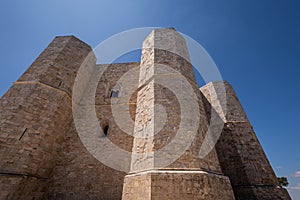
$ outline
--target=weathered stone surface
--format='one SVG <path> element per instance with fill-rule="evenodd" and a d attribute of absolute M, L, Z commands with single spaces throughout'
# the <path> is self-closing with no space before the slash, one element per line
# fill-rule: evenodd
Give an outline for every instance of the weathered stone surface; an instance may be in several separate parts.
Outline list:
<path fill-rule="evenodd" d="M 61 151 L 61 146 L 65 141 L 65 137 L 70 127 L 72 121 L 71 96 L 71 89 L 78 69 L 92 49 L 88 46 L 74 37 L 57 37 L 52 42 L 21 77 L 0 100 L 0 158 L 0 172 L 1 186 L 6 188 L 0 196 L 9 199 L 18 199 L 29 198 L 27 199 L 41 198 L 45 190 L 52 171 L 58 158 L 58 152 Z"/>
<path fill-rule="evenodd" d="M 183 38 L 175 31 L 171 29 L 159 29 L 152 31 L 143 44 L 143 49 L 140 70 L 134 133 L 135 135 L 132 152 L 131 171 L 134 174 L 126 176 L 124 183 L 123 196 L 123 200 L 136 199 L 222 199 L 234 199 L 233 194 L 229 180 L 225 177 L 216 173 L 222 174 L 215 150 L 213 148 L 204 159 L 199 157 L 200 146 L 206 134 L 207 126 L 204 107 L 201 98 L 194 76 L 192 66 L 189 61 L 189 55 Z M 181 170 L 174 173 L 166 173 L 164 169 L 174 169 Z M 220 193 L 207 191 L 213 191 L 217 188 L 221 189 Z M 181 149 L 185 144 L 181 142 L 187 143 L 187 149 Z M 210 171 L 215 173 L 206 173 L 200 170 Z M 227 181 L 219 181 L 218 177 Z M 209 182 L 205 186 L 200 183 Z M 158 172 L 152 172 L 155 168 Z M 183 131 L 183 135 L 178 137 Z"/>
<path fill-rule="evenodd" d="M 74 125 L 67 135 L 67 138 L 63 147 L 64 151 L 59 154 L 60 159 L 57 161 L 50 179 L 48 187 L 43 197 L 45 199 L 104 199 L 120 199 L 122 194 L 122 187 L 125 174 L 126 173 L 117 171 L 104 165 L 93 157 L 85 148 L 81 142 L 77 134 Z"/>
<path fill-rule="evenodd" d="M 226 82 L 221 81 L 219 82 L 212 82 L 200 88 L 203 95 L 203 100 L 205 103 L 208 117 L 210 117 L 214 111 L 224 123 L 224 127 L 221 135 L 216 145 L 216 148 L 223 173 L 230 178 L 236 198 L 237 199 L 254 199 L 291 199 L 285 189 L 280 188 L 275 174 L 259 142 L 247 117 L 232 87 Z"/>
<path fill-rule="evenodd" d="M 220 94 L 220 84 L 211 83 L 201 88 L 201 93 L 197 86 L 185 41 L 174 29 L 155 29 L 144 41 L 141 62 L 103 65 L 96 65 L 96 59 L 90 47 L 73 36 L 56 37 L 19 79 L 0 100 L 0 199 L 123 199 L 236 199 L 290 199 L 285 189 L 279 188 L 275 175 L 232 88 L 226 82 L 224 94 Z M 86 109 L 95 110 L 96 121 L 103 130 L 98 136 L 109 139 L 112 143 L 133 156 L 121 164 L 132 168 L 130 174 L 113 169 L 102 163 L 89 152 L 84 144 L 75 124 L 72 108 L 83 102 L 87 103 Z M 203 158 L 199 153 L 206 137 L 212 112 L 216 114 L 216 121 L 226 123 L 216 149 L 212 147 Z M 78 80 L 77 74 L 82 74 L 84 82 L 78 89 L 77 93 L 72 91 Z M 84 96 L 92 91 L 88 84 L 95 81 L 95 96 Z M 98 70 L 104 70 L 100 80 L 92 75 Z M 104 157 L 115 157 L 114 152 L 105 152 Z M 228 103 L 228 110 L 223 106 Z M 92 124 L 86 123 L 87 128 Z M 222 98 L 227 94 L 227 99 Z"/>
<path fill-rule="evenodd" d="M 219 199 L 226 200 L 230 200 L 234 199 L 233 193 L 231 188 L 229 179 L 227 177 L 223 176 L 216 175 L 201 171 L 186 171 L 149 170 L 151 171 L 142 172 L 126 176 L 124 182 L 123 195 L 122 199 L 131 200 L 139 199 L 152 200 L 186 199 L 197 200 Z"/>
<path fill-rule="evenodd" d="M 135 125 L 135 135 L 136 137 L 134 141 L 131 171 L 137 171 L 149 169 L 162 168 L 162 163 L 170 157 L 176 157 L 176 151 L 180 151 L 177 147 L 183 145 L 179 143 L 169 150 L 156 151 L 166 146 L 170 147 L 170 143 L 182 128 L 185 130 L 184 138 L 192 135 L 191 130 L 195 132 L 195 139 L 191 138 L 192 142 L 186 150 L 181 154 L 175 162 L 175 159 L 169 167 L 174 168 L 182 168 L 205 169 L 221 173 L 219 165 L 214 149 L 207 158 L 200 159 L 198 155 L 202 141 L 206 133 L 207 125 L 204 108 L 200 96 L 195 80 L 191 63 L 187 60 L 189 57 L 188 51 L 183 38 L 175 31 L 171 29 L 156 29 L 151 32 L 144 42 L 140 69 L 138 95 L 137 93 L 137 105 Z M 183 125 L 179 123 L 185 119 L 188 123 Z M 198 124 L 193 130 L 194 126 L 193 122 Z M 196 115 L 192 115 L 194 110 Z M 178 142 L 182 140 L 177 138 Z M 163 111 L 160 107 L 164 107 Z"/>
<path fill-rule="evenodd" d="M 61 151 L 59 155 L 59 159 L 54 169 L 51 177 L 49 186 L 44 197 L 48 199 L 101 199 L 105 200 L 110 199 L 121 199 L 124 177 L 126 174 L 106 166 L 93 157 L 86 149 L 78 136 L 74 124 L 72 124 L 71 128 L 66 135 L 66 139 L 63 147 L 64 151 Z M 118 80 L 127 72 L 135 67 L 139 67 L 139 63 L 125 63 L 120 64 L 113 64 L 109 65 L 99 81 L 96 92 L 95 105 L 100 126 L 104 124 L 109 126 L 109 130 L 107 137 L 116 145 L 125 150 L 130 151 L 132 149 L 133 137 L 125 133 L 118 127 L 112 114 L 112 107 L 110 95 Z M 123 102 L 115 102 L 114 105 L 119 104 L 128 107 L 134 121 L 135 114 L 135 101 L 134 94 L 130 101 L 123 105 Z M 124 90 L 120 91 L 120 95 L 124 95 Z M 107 152 L 107 154 L 114 154 L 111 152 Z M 98 67 L 102 67 L 102 65 L 98 65 Z M 122 116 L 123 113 L 118 113 Z"/>

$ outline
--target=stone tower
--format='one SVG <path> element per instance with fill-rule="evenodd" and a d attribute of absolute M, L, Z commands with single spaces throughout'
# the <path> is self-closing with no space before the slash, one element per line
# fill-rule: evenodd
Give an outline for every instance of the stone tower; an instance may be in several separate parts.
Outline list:
<path fill-rule="evenodd" d="M 98 65 L 90 47 L 73 36 L 56 37 L 21 77 L 6 93 L 0 101 L 0 199 L 142 199 L 271 199 L 290 199 L 286 190 L 279 187 L 276 177 L 231 86 L 225 82 L 212 82 L 198 89 L 185 41 L 173 28 L 153 30 L 143 43 L 141 62 Z M 79 68 L 83 64 L 92 68 L 106 69 L 97 85 L 95 96 L 95 106 L 97 120 L 104 131 L 104 136 L 121 148 L 132 153 L 130 161 L 130 169 L 128 173 L 118 171 L 103 164 L 93 157 L 85 147 L 79 137 L 73 121 L 72 108 L 72 90 Z M 200 147 L 206 136 L 209 125 L 209 118 L 213 113 L 225 124 L 216 147 L 211 149 L 204 157 L 199 156 Z M 129 131 L 134 134 L 129 135 L 119 127 L 113 114 L 112 99 L 120 106 L 126 106 L 135 125 Z M 118 85 L 118 80 L 131 69 L 138 69 L 140 73 L 132 74 L 131 84 L 137 88 L 127 104 L 117 100 L 125 94 L 122 85 Z M 224 86 L 226 95 L 224 95 L 219 88 Z M 222 106 L 227 101 L 227 107 Z M 122 117 L 124 113 L 118 113 Z"/>
<path fill-rule="evenodd" d="M 123 199 L 218 199 L 234 199 L 230 183 L 227 177 L 223 176 L 219 164 L 215 151 L 212 151 L 205 159 L 200 159 L 198 155 L 200 146 L 202 142 L 207 126 L 205 115 L 204 107 L 200 99 L 200 93 L 197 86 L 193 72 L 192 66 L 189 61 L 189 55 L 184 40 L 179 33 L 172 29 L 158 29 L 152 31 L 143 44 L 139 78 L 139 84 L 137 96 L 137 107 L 136 111 L 133 150 L 133 154 L 131 164 L 131 174 L 125 177 L 123 192 Z M 184 138 L 175 138 L 175 134 L 182 134 L 186 138 L 192 131 L 196 131 L 195 137 L 185 153 L 175 160 L 170 162 L 168 166 L 160 166 L 163 162 L 181 150 L 177 147 Z M 189 92 L 196 93 L 196 101 L 194 105 L 188 97 L 192 96 Z M 165 109 L 167 113 L 165 119 L 157 105 L 162 105 Z M 168 140 L 175 140 L 176 144 L 168 150 L 160 150 L 165 146 L 169 147 L 173 144 Z M 172 86 L 178 86 L 176 98 L 172 92 Z M 195 108 L 199 114 L 199 119 L 191 114 Z M 162 120 L 168 122 L 159 130 L 157 130 Z M 188 121 L 188 126 L 180 125 L 180 121 Z M 188 110 L 182 111 L 179 106 L 181 106 Z M 196 129 L 193 130 L 194 122 L 196 122 Z M 187 83 L 182 81 L 187 79 Z M 187 90 L 191 86 L 191 91 Z"/>
<path fill-rule="evenodd" d="M 211 114 L 211 112 L 215 112 L 224 123 L 224 127 L 221 136 L 216 144 L 216 148 L 223 173 L 229 177 L 234 191 L 236 199 L 290 199 L 289 195 L 286 190 L 278 186 L 279 185 L 275 174 L 259 142 L 247 117 L 232 87 L 226 82 L 219 81 L 221 82 L 212 82 L 200 88 L 201 91 L 204 97 L 203 100 L 206 107 L 208 118 Z M 222 102 L 225 100 L 218 97 L 222 96 L 220 88 L 225 86 L 226 97 L 226 108 Z"/>
<path fill-rule="evenodd" d="M 28 69 L 0 100 L 0 136 L 1 140 L 0 163 L 0 183 L 1 193 L 0 198 L 5 199 L 42 198 L 45 189 L 52 171 L 56 165 L 59 152 L 72 122 L 72 88 L 76 73 L 80 66 L 91 50 L 90 47 L 71 35 L 70 37 L 56 37 L 53 41 L 33 63 Z"/>

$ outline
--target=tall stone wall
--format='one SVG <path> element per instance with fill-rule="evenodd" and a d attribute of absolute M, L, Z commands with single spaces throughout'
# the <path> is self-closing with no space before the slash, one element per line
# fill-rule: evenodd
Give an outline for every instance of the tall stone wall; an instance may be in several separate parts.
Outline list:
<path fill-rule="evenodd" d="M 63 148 L 59 155 L 59 159 L 52 173 L 49 186 L 44 197 L 44 198 L 49 199 L 101 199 L 105 200 L 110 199 L 121 199 L 124 178 L 126 174 L 106 166 L 91 155 L 87 150 L 81 141 L 74 124 L 72 124 L 72 127 L 67 134 L 67 138 Z M 112 99 L 111 94 L 118 82 L 117 82 L 125 73 L 134 68 L 139 67 L 139 63 L 124 63 L 120 64 L 113 64 L 109 65 L 99 81 L 95 96 L 95 104 L 99 125 L 103 126 L 109 125 L 107 136 L 115 145 L 127 151 L 131 151 L 132 147 L 133 137 L 123 131 L 117 126 L 112 113 L 111 101 Z M 130 111 L 131 115 L 134 121 L 135 113 L 136 94 L 134 91 L 131 100 L 122 106 L 127 107 Z M 124 93 L 122 86 L 118 87 L 120 94 L 114 99 L 120 99 Z M 107 154 L 111 154 L 112 157 L 114 152 L 106 152 Z M 104 67 L 104 65 L 98 65 L 97 67 Z M 122 116 L 122 112 L 117 114 Z"/>
<path fill-rule="evenodd" d="M 58 154 L 61 150 L 61 146 L 66 138 L 66 132 L 69 130 L 72 120 L 71 98 L 73 85 L 77 70 L 83 62 L 91 50 L 89 46 L 72 36 L 66 37 L 56 37 L 51 43 L 12 87 L 8 91 L 0 100 L 0 158 L 0 186 L 1 190 L 0 195 L 0 199 L 41 199 L 46 188 L 52 171 L 58 158 Z"/>
<path fill-rule="evenodd" d="M 247 117 L 232 87 L 226 82 L 221 81 L 219 82 L 212 82 L 200 88 L 204 98 L 208 118 L 210 118 L 213 112 L 218 115 L 220 119 L 224 122 L 224 127 L 221 135 L 216 145 L 216 148 L 223 173 L 229 177 L 234 191 L 236 199 L 247 200 L 263 200 L 287 199 L 291 199 L 285 189 L 279 187 L 276 176 L 259 142 Z"/>

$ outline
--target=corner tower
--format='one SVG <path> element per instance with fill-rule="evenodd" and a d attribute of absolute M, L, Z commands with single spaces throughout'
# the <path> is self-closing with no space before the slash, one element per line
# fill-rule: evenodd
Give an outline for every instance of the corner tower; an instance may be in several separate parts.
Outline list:
<path fill-rule="evenodd" d="M 56 163 L 57 156 L 61 146 L 65 139 L 65 133 L 69 130 L 72 119 L 72 88 L 78 69 L 91 51 L 90 47 L 73 36 L 67 36 L 65 37 L 56 37 L 21 77 L 6 93 L 0 100 L 0 158 L 0 187 L 1 191 L 0 195 L 0 199 L 34 199 L 42 199 L 43 194 L 47 186 L 50 175 Z M 91 58 L 91 62 L 95 62 L 95 58 Z"/>
<path fill-rule="evenodd" d="M 224 123 L 223 131 L 216 145 L 216 148 L 223 173 L 230 178 L 236 199 L 241 200 L 289 200 L 291 199 L 286 189 L 279 187 L 279 185 L 275 174 L 267 158 L 243 109 L 232 87 L 226 82 L 221 81 L 217 82 L 212 82 L 200 88 L 203 95 L 207 111 L 207 116 L 210 116 L 214 111 Z M 220 89 L 225 87 L 225 90 Z"/>

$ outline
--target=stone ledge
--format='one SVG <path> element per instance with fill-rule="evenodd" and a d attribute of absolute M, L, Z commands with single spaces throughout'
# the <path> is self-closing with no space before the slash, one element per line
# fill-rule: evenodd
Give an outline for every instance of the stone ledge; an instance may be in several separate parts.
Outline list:
<path fill-rule="evenodd" d="M 162 200 L 166 199 L 197 199 L 214 200 L 218 199 L 227 200 L 233 200 L 234 196 L 229 179 L 226 176 L 209 173 L 210 172 L 191 170 L 193 171 L 181 170 L 151 170 L 125 176 L 123 191 L 123 200 L 143 199 L 147 199 L 151 200 L 156 199 Z"/>

